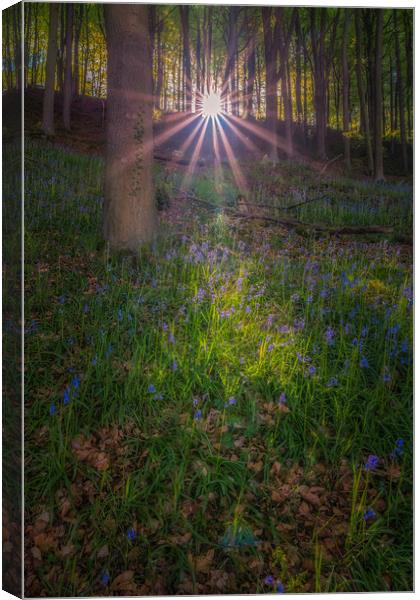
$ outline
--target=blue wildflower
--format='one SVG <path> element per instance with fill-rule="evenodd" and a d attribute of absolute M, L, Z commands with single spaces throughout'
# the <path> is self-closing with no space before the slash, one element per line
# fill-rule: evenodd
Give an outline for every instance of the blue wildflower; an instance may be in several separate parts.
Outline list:
<path fill-rule="evenodd" d="M 153 384 L 149 384 L 148 389 L 149 393 L 155 393 L 156 391 L 156 389 L 154 385 Z"/>
<path fill-rule="evenodd" d="M 104 585 L 108 585 L 110 578 L 108 572 L 103 572 L 100 578 L 100 582 Z"/>
<path fill-rule="evenodd" d="M 80 385 L 80 377 L 77 375 L 72 379 L 71 384 L 72 385 L 74 389 L 78 389 Z"/>
<path fill-rule="evenodd" d="M 93 366 L 96 366 L 97 362 L 97 356 L 95 355 L 92 360 L 92 362 L 91 360 Z"/>
<path fill-rule="evenodd" d="M 365 471 L 370 471 L 374 469 L 378 466 L 379 460 L 378 456 L 374 455 L 369 455 L 367 460 L 364 466 Z"/>
<path fill-rule="evenodd" d="M 365 368 L 369 368 L 369 363 L 366 357 L 362 356 L 361 360 L 360 361 L 360 367 Z"/>
<path fill-rule="evenodd" d="M 176 372 L 175 371 L 179 368 L 178 367 L 176 360 L 173 360 L 172 367 L 172 371 Z"/>
<path fill-rule="evenodd" d="M 71 395 L 70 388 L 68 387 L 66 387 L 64 391 L 63 398 L 63 403 L 65 406 L 69 404 L 70 400 L 70 393 Z"/>
<path fill-rule="evenodd" d="M 280 405 L 285 405 L 286 403 L 286 394 L 283 392 L 282 392 L 279 397 L 279 399 L 278 401 Z"/>
<path fill-rule="evenodd" d="M 269 575 L 264 578 L 264 583 L 267 585 L 272 585 L 274 582 L 274 577 L 271 575 Z"/>
<path fill-rule="evenodd" d="M 123 314 L 121 309 L 119 308 L 117 312 L 117 318 L 120 323 L 123 319 Z"/>
<path fill-rule="evenodd" d="M 334 339 L 335 333 L 332 327 L 328 327 L 325 333 L 325 338 L 328 345 L 332 345 L 334 343 Z"/>
<path fill-rule="evenodd" d="M 199 408 L 194 414 L 194 420 L 199 420 L 202 416 L 202 412 Z"/>
<path fill-rule="evenodd" d="M 136 539 L 137 535 L 136 530 L 132 527 L 127 530 L 127 536 L 128 540 L 132 541 Z"/>
<path fill-rule="evenodd" d="M 364 512 L 363 517 L 365 521 L 372 519 L 376 516 L 376 512 L 371 508 L 370 508 Z"/>
<path fill-rule="evenodd" d="M 327 387 L 334 387 L 338 385 L 338 379 L 335 377 L 331 377 L 327 384 Z"/>
<path fill-rule="evenodd" d="M 308 372 L 310 376 L 314 376 L 316 372 L 316 367 L 313 365 L 311 365 L 308 370 Z"/>
<path fill-rule="evenodd" d="M 404 440 L 403 438 L 399 438 L 395 441 L 395 445 L 400 448 L 403 446 L 404 446 Z"/>
<path fill-rule="evenodd" d="M 236 404 L 237 402 L 236 398 L 232 396 L 228 399 L 228 404 L 231 405 L 231 406 Z"/>
<path fill-rule="evenodd" d="M 285 590 L 284 586 L 282 582 L 278 580 L 277 582 L 277 586 L 276 587 L 277 593 L 284 593 L 285 591 Z"/>
<path fill-rule="evenodd" d="M 55 404 L 51 404 L 50 407 L 49 412 L 50 416 L 52 416 L 56 413 L 57 409 Z"/>

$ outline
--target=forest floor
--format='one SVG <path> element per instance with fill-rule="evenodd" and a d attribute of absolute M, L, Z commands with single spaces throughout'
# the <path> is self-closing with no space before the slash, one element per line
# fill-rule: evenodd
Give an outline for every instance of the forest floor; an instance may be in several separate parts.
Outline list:
<path fill-rule="evenodd" d="M 406 184 L 379 184 L 320 175 L 304 163 L 281 162 L 277 167 L 262 163 L 243 164 L 254 204 L 271 206 L 270 214 L 291 216 L 303 222 L 330 225 L 393 227 L 392 235 L 336 236 L 232 215 L 238 193 L 228 168 L 217 182 L 211 169 L 203 169 L 191 181 L 189 197 L 181 193 L 183 173 L 174 167 L 155 167 L 162 234 L 155 246 L 137 258 L 109 256 L 100 236 L 104 160 L 28 139 L 26 146 L 25 251 L 26 311 L 25 370 L 26 595 L 33 596 L 124 595 L 235 593 L 366 591 L 412 590 L 412 250 L 397 240 L 412 234 L 412 188 Z M 13 185 L 4 194 L 5 201 L 13 201 Z M 287 206 L 314 199 L 290 211 Z"/>

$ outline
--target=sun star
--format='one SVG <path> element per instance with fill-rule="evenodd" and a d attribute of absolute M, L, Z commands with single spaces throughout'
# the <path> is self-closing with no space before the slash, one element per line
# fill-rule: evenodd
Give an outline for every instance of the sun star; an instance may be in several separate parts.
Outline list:
<path fill-rule="evenodd" d="M 211 92 L 203 98 L 202 104 L 202 108 L 201 113 L 203 117 L 216 117 L 221 111 L 221 101 L 220 94 L 216 92 Z"/>

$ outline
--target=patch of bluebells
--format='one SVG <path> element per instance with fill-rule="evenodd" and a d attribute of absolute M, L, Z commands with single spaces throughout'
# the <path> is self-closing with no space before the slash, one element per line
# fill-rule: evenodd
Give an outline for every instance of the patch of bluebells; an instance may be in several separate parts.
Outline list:
<path fill-rule="evenodd" d="M 284 593 L 285 589 L 283 583 L 279 579 L 277 580 L 276 581 L 272 575 L 267 575 L 264 579 L 264 584 L 268 586 L 273 586 L 275 585 L 277 593 Z"/>

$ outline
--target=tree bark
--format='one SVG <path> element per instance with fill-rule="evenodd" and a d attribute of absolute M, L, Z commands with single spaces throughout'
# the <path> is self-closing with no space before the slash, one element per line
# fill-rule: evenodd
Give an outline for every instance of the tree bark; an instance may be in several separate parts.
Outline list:
<path fill-rule="evenodd" d="M 366 149 L 369 174 L 372 174 L 374 169 L 369 115 L 366 93 L 366 89 L 364 83 L 362 69 L 362 33 L 360 13 L 360 9 L 355 8 L 354 10 L 356 39 L 356 75 L 358 90 L 359 100 L 361 119 L 365 137 Z"/>
<path fill-rule="evenodd" d="M 157 214 L 153 190 L 152 170 L 153 164 L 153 143 L 152 120 L 153 98 L 152 65 L 150 42 L 147 23 L 147 7 L 142 4 L 105 4 L 105 17 L 108 53 L 108 94 L 107 107 L 104 233 L 105 238 L 112 249 L 124 249 L 136 252 L 141 245 L 151 242 L 155 236 L 157 228 Z"/>
<path fill-rule="evenodd" d="M 398 97 L 399 104 L 398 102 L 400 121 L 400 138 L 404 172 L 406 174 L 408 170 L 407 144 L 406 139 L 405 99 L 406 91 L 404 79 L 402 75 L 401 61 L 399 32 L 397 10 L 394 9 L 393 13 L 395 34 L 395 47 L 396 67 L 397 75 Z"/>
<path fill-rule="evenodd" d="M 342 48 L 342 66 L 343 88 L 343 129 L 344 151 L 344 160 L 346 169 L 350 171 L 351 167 L 349 131 L 350 127 L 349 100 L 349 85 L 348 50 L 350 18 L 350 13 L 349 9 L 344 9 L 343 39 Z"/>
<path fill-rule="evenodd" d="M 326 107 L 326 68 L 325 45 L 325 37 L 327 22 L 327 8 L 310 8 L 310 25 L 312 49 L 314 69 L 314 105 L 316 117 L 316 129 L 317 155 L 319 159 L 326 160 L 326 130 L 327 124 Z M 317 14 L 321 15 L 318 24 Z"/>
<path fill-rule="evenodd" d="M 192 109 L 192 90 L 191 67 L 191 61 L 189 37 L 189 5 L 182 5 L 179 6 L 181 18 L 183 51 L 182 55 L 183 65 L 183 93 L 185 100 L 184 106 L 186 112 L 190 113 Z"/>
<path fill-rule="evenodd" d="M 375 155 L 374 158 L 374 177 L 375 181 L 384 181 L 383 160 L 383 135 L 382 110 L 383 106 L 382 89 L 382 69 L 383 47 L 383 10 L 378 8 L 376 19 L 375 48 L 375 79 L 374 83 L 375 87 L 375 117 L 374 140 Z"/>
<path fill-rule="evenodd" d="M 272 162 L 278 162 L 277 133 L 278 102 L 277 99 L 277 85 L 278 81 L 277 74 L 277 40 L 273 34 L 271 22 L 272 16 L 272 8 L 266 7 L 261 8 L 263 27 L 265 65 L 266 75 L 266 122 L 267 132 L 269 139 L 269 157 Z"/>
<path fill-rule="evenodd" d="M 57 34 L 59 11 L 59 6 L 56 2 L 49 4 L 49 19 L 48 42 L 45 90 L 43 100 L 43 115 L 42 128 L 44 133 L 49 136 L 54 135 L 54 99 L 55 77 L 57 54 Z"/>
<path fill-rule="evenodd" d="M 63 109 L 63 120 L 64 128 L 69 131 L 71 128 L 71 109 L 73 90 L 72 65 L 73 26 L 74 5 L 70 3 L 66 6 L 67 10 L 66 35 L 66 50 L 65 69 L 64 86 Z"/>

